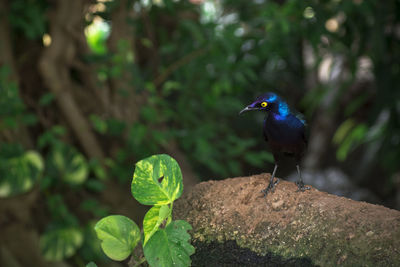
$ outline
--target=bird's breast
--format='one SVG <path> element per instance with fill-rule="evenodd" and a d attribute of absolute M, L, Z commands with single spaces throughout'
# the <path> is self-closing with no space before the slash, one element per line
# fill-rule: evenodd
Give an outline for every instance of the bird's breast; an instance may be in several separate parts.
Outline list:
<path fill-rule="evenodd" d="M 273 116 L 268 116 L 264 122 L 264 134 L 267 138 L 269 142 L 285 145 L 295 145 L 300 143 L 304 143 L 304 134 L 305 128 L 303 123 L 294 116 L 290 116 L 282 117 L 275 116 L 271 115 Z"/>

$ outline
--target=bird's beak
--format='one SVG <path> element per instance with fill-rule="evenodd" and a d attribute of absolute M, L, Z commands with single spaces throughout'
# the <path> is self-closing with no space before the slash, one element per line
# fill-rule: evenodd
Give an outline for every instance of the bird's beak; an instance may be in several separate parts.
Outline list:
<path fill-rule="evenodd" d="M 241 115 L 241 114 L 246 112 L 249 111 L 255 110 L 259 110 L 259 108 L 252 107 L 250 104 L 249 106 L 248 106 L 239 112 L 239 115 Z"/>

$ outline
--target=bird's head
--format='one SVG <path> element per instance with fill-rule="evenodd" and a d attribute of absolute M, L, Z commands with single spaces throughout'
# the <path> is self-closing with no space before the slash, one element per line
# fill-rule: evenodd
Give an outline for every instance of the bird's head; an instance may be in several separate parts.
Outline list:
<path fill-rule="evenodd" d="M 254 110 L 265 111 L 273 111 L 282 115 L 285 115 L 289 113 L 289 110 L 287 105 L 279 96 L 274 93 L 269 92 L 264 94 L 257 97 L 254 102 L 245 107 L 244 109 L 240 111 L 239 115 L 245 112 Z"/>

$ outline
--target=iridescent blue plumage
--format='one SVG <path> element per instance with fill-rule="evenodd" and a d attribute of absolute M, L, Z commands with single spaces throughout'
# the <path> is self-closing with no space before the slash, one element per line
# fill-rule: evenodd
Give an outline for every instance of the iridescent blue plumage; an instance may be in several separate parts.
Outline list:
<path fill-rule="evenodd" d="M 275 174 L 279 164 L 279 160 L 282 154 L 294 156 L 297 163 L 296 167 L 299 175 L 299 179 L 296 183 L 300 192 L 310 188 L 305 186 L 302 180 L 300 168 L 299 164 L 306 148 L 307 143 L 306 134 L 306 123 L 301 114 L 291 110 L 285 101 L 279 96 L 273 93 L 266 93 L 256 98 L 256 100 L 240 112 L 240 114 L 247 111 L 258 110 L 266 112 L 266 115 L 263 126 L 263 132 L 265 140 L 268 141 L 271 150 L 275 160 L 275 166 L 269 184 L 265 190 L 263 190 L 265 195 L 270 191 L 274 191 L 274 187 L 280 180 L 274 181 Z"/>

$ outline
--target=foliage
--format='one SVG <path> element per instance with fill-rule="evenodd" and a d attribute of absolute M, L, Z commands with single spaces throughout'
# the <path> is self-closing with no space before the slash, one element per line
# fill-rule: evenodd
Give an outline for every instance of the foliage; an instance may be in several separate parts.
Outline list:
<path fill-rule="evenodd" d="M 144 247 L 144 254 L 150 266 L 191 266 L 190 255 L 194 253 L 195 249 L 188 241 L 191 238 L 187 231 L 192 229 L 188 222 L 181 220 L 173 221 L 166 226 L 165 229 L 161 229 L 157 230 Z"/>
<path fill-rule="evenodd" d="M 178 164 L 174 159 L 167 155 L 157 155 L 145 159 L 137 163 L 136 166 L 132 183 L 132 193 L 136 200 L 145 205 L 157 205 L 157 206 L 169 204 L 171 203 L 181 196 L 183 190 L 182 175 Z"/>
<path fill-rule="evenodd" d="M 152 235 L 158 230 L 160 226 L 164 221 L 164 220 L 168 219 L 169 213 L 169 209 L 168 205 L 164 205 L 160 206 L 153 206 L 146 214 L 143 221 L 143 226 L 144 238 L 143 243 L 145 246 L 147 242 Z"/>
<path fill-rule="evenodd" d="M 101 246 L 106 255 L 114 260 L 120 261 L 125 259 L 132 254 L 139 240 L 142 240 L 144 257 L 151 266 L 190 266 L 190 255 L 194 253 L 194 247 L 189 244 L 190 236 L 187 231 L 191 229 L 190 224 L 182 220 L 172 221 L 172 209 L 173 201 L 177 199 L 181 194 L 183 189 L 182 180 L 182 175 L 179 166 L 175 160 L 167 155 L 164 154 L 160 155 L 155 155 L 137 162 L 132 182 L 132 195 L 140 202 L 147 205 L 154 205 L 146 214 L 143 221 L 143 238 L 137 225 L 127 217 L 119 215 L 113 215 L 103 218 L 96 224 L 95 229 L 98 237 L 102 242 Z M 144 258 L 138 260 L 138 263 L 144 262 Z"/>
<path fill-rule="evenodd" d="M 47 2 L 42 0 L 36 1 L 16 0 L 11 2 L 11 6 L 10 21 L 15 30 L 23 32 L 29 39 L 41 38 L 45 32 L 46 28 L 46 22 L 47 18 L 46 16 Z"/>
<path fill-rule="evenodd" d="M 34 151 L 25 151 L 22 155 L 11 157 L 7 159 L 0 162 L 0 177 L 4 177 L 0 181 L 0 197 L 8 197 L 19 194 L 24 193 L 32 189 L 34 185 L 40 177 L 43 171 L 44 166 L 43 161 L 40 154 Z M 6 157 L 4 152 L 11 148 L 9 147 L 5 149 L 5 144 L 0 148 L 3 153 L 2 157 Z"/>
<path fill-rule="evenodd" d="M 100 180 L 95 178 L 89 179 L 89 170 L 103 179 L 102 169 L 94 160 L 90 165 L 82 154 L 73 147 L 61 140 L 66 133 L 65 127 L 56 126 L 43 133 L 38 139 L 37 150 L 25 150 L 21 144 L 0 142 L 0 198 L 17 196 L 30 191 L 36 187 L 45 197 L 47 207 L 51 217 L 46 229 L 40 237 L 40 249 L 45 259 L 52 261 L 59 261 L 75 255 L 82 245 L 86 243 L 86 253 L 93 255 L 97 243 L 90 241 L 90 235 L 86 236 L 87 231 L 79 227 L 80 222 L 76 215 L 70 210 L 59 190 L 64 190 L 70 187 L 85 186 L 98 192 L 103 191 Z M 11 74 L 9 67 L 1 66 L 0 71 L 0 113 L 1 117 L 0 124 L 0 131 L 19 131 L 23 127 L 37 124 L 36 116 L 28 111 L 20 97 L 17 84 L 10 78 Z M 96 205 L 91 205 L 90 211 L 100 217 L 105 214 L 102 204 L 97 203 Z M 53 97 L 50 93 L 41 98 L 40 105 L 45 106 L 51 104 Z M 88 206 L 90 199 L 82 202 L 82 207 Z M 47 155 L 38 151 L 47 151 Z"/>
<path fill-rule="evenodd" d="M 354 145 L 363 140 L 368 130 L 367 126 L 365 124 L 361 124 L 355 125 L 355 122 L 351 119 L 349 119 L 342 123 L 342 124 L 337 130 L 333 139 L 333 143 L 340 145 L 337 151 L 337 159 L 344 161 L 350 150 Z"/>
<path fill-rule="evenodd" d="M 95 230 L 99 239 L 102 240 L 101 246 L 106 255 L 112 259 L 117 261 L 121 261 L 127 258 L 131 254 L 133 250 L 136 246 L 139 241 L 140 237 L 140 232 L 139 228 L 133 221 L 128 218 L 124 216 L 118 215 L 111 215 L 100 220 L 95 226 Z"/>
<path fill-rule="evenodd" d="M 177 141 L 199 174 L 205 177 L 223 177 L 264 170 L 266 161 L 272 161 L 266 152 L 258 153 L 264 145 L 259 136 L 259 128 L 255 126 L 262 118 L 237 118 L 237 111 L 258 93 L 269 90 L 277 91 L 288 98 L 289 102 L 296 103 L 305 95 L 301 105 L 295 105 L 306 112 L 309 120 L 324 100 L 335 90 L 336 85 L 319 82 L 309 89 L 306 79 L 309 72 L 318 72 L 326 57 L 330 55 L 345 57 L 348 68 L 347 78 L 339 82 L 339 92 L 328 107 L 340 117 L 341 122 L 350 119 L 371 129 L 357 140 L 353 138 L 341 139 L 349 149 L 340 149 L 340 159 L 344 159 L 361 144 L 367 147 L 379 144 L 379 154 L 387 159 L 389 173 L 396 172 L 396 151 L 391 151 L 398 134 L 397 91 L 390 85 L 398 83 L 398 51 L 394 36 L 386 33 L 384 29 L 396 24 L 398 4 L 390 0 L 382 6 L 371 0 L 359 1 L 316 1 L 312 2 L 296 1 L 258 1 L 245 3 L 227 0 L 218 2 L 208 1 L 198 5 L 185 1 L 164 0 L 158 2 L 146 1 L 134 4 L 135 13 L 143 14 L 143 19 L 127 20 L 127 26 L 132 30 L 137 48 L 133 51 L 127 39 L 121 38 L 113 51 L 108 49 L 106 41 L 112 30 L 108 23 L 120 2 L 105 3 L 100 12 L 88 14 L 87 41 L 95 55 L 85 55 L 89 63 L 95 65 L 100 83 L 113 79 L 126 79 L 135 92 L 129 92 L 125 87 L 118 92 L 126 96 L 144 91 L 148 97 L 146 104 L 140 106 L 139 118 L 131 124 L 120 118 L 88 114 L 96 129 L 103 138 L 125 136 L 125 144 L 117 148 L 117 156 L 109 160 L 112 176 L 124 179 L 131 170 L 129 163 L 131 157 L 142 158 L 158 152 L 171 140 Z M 29 39 L 40 40 L 48 25 L 47 2 L 39 0 L 37 5 L 27 0 L 18 0 L 11 3 L 10 23 L 14 30 Z M 8 83 L 7 96 L 2 89 L 0 100 L 4 102 L 0 127 L 8 127 L 24 121 L 31 124 L 35 123 L 35 115 L 31 113 L 22 115 L 22 104 L 8 98 L 18 94 L 16 84 Z M 348 103 L 342 100 L 349 98 L 349 86 L 358 82 L 361 59 L 372 60 L 373 85 L 363 92 L 357 91 Z M 53 96 L 48 92 L 44 92 L 39 105 L 51 105 Z M 314 58 L 305 58 L 304 47 L 310 45 Z M 9 118 L 5 110 L 19 112 L 18 119 Z M 1 83 L 4 88 L 6 67 L 1 67 Z M 376 134 L 371 132 L 374 126 L 384 128 Z M 359 116 L 370 102 L 366 117 Z M 309 70 L 304 66 L 307 60 L 312 61 Z M 159 128 L 160 124 L 169 124 L 167 128 Z M 388 118 L 383 124 L 381 119 L 384 115 Z M 162 23 L 170 18 L 174 23 Z M 154 67 L 151 62 L 159 62 Z M 99 16 L 105 20 L 99 22 Z"/>
<path fill-rule="evenodd" d="M 399 134 L 398 113 L 397 105 L 400 96 L 398 90 L 393 90 L 392 84 L 399 84 L 399 69 L 397 64 L 400 54 L 393 34 L 386 34 L 384 29 L 390 25 L 395 25 L 399 20 L 398 11 L 400 6 L 394 1 L 389 1 L 382 5 L 377 1 L 338 1 L 334 3 L 319 2 L 309 5 L 315 16 L 309 20 L 306 37 L 316 52 L 322 50 L 320 37 L 326 38 L 327 43 L 323 44 L 327 54 L 334 55 L 337 60 L 345 59 L 345 67 L 346 75 L 337 85 L 321 84 L 309 93 L 307 104 L 313 106 L 317 106 L 334 91 L 338 91 L 334 101 L 329 105 L 332 112 L 339 113 L 343 122 L 338 125 L 333 142 L 338 145 L 337 158 L 341 160 L 347 159 L 351 152 L 363 145 L 366 151 L 370 151 L 374 147 L 379 147 L 378 154 L 386 164 L 381 164 L 390 174 L 398 168 L 388 144 L 394 145 Z M 323 60 L 322 55 L 317 61 L 315 67 L 319 67 Z M 393 15 L 393 19 L 383 22 L 389 13 Z M 393 153 L 398 155 L 398 151 Z"/>
<path fill-rule="evenodd" d="M 59 261 L 69 257 L 75 254 L 76 250 L 82 245 L 83 241 L 83 237 L 82 233 L 79 229 L 73 228 L 62 228 L 49 231 L 42 235 L 40 239 L 40 248 L 42 252 L 45 259 L 52 261 Z"/>
<path fill-rule="evenodd" d="M 88 165 L 84 156 L 75 150 L 75 149 L 64 144 L 59 145 L 61 146 L 54 147 L 52 151 L 48 154 L 47 162 L 48 174 L 53 177 L 57 177 L 63 180 L 67 183 L 74 185 L 78 185 L 84 183 L 88 177 Z"/>
<path fill-rule="evenodd" d="M 0 66 L 0 114 L 1 118 L 0 123 L 0 130 L 11 129 L 15 129 L 22 125 L 31 125 L 36 122 L 36 118 L 33 114 L 26 111 L 26 107 L 23 102 L 19 95 L 18 85 L 12 78 L 12 74 L 10 68 L 7 66 Z"/>
<path fill-rule="evenodd" d="M 107 48 L 105 44 L 105 42 L 108 36 L 109 30 L 108 24 L 99 22 L 94 22 L 86 28 L 86 34 L 87 42 L 91 50 L 95 53 L 101 55 L 106 53 L 107 52 Z"/>

